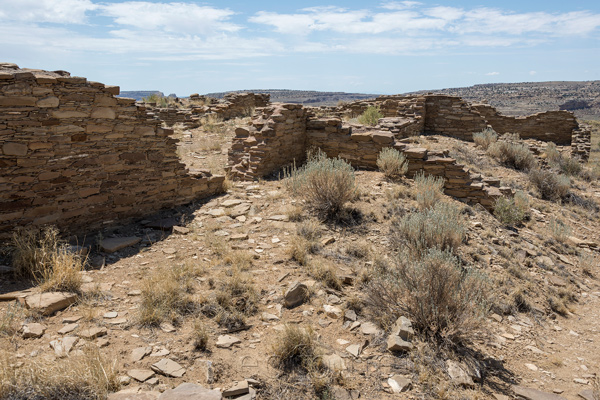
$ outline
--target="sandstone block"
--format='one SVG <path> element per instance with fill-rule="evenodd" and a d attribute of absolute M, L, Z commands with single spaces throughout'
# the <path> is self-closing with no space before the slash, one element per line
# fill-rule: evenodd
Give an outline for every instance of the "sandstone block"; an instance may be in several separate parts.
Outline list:
<path fill-rule="evenodd" d="M 2 147 L 3 154 L 6 155 L 21 156 L 25 156 L 27 153 L 28 147 L 26 144 L 13 142 L 5 142 Z"/>
<path fill-rule="evenodd" d="M 78 296 L 72 293 L 60 292 L 45 292 L 47 293 L 33 294 L 25 297 L 24 302 L 27 308 L 38 312 L 44 315 L 50 315 L 57 311 L 61 310 L 76 302 Z"/>
<path fill-rule="evenodd" d="M 91 118 L 106 119 L 115 119 L 116 115 L 115 111 L 111 108 L 107 107 L 100 107 L 92 109 L 91 116 Z"/>
<path fill-rule="evenodd" d="M 41 99 L 36 102 L 37 107 L 43 108 L 58 107 L 60 102 L 58 98 L 54 96 L 50 96 Z"/>
<path fill-rule="evenodd" d="M 14 107 L 29 106 L 35 106 L 36 104 L 37 98 L 33 97 L 27 97 L 7 96 L 9 97 L 0 96 L 0 106 Z"/>

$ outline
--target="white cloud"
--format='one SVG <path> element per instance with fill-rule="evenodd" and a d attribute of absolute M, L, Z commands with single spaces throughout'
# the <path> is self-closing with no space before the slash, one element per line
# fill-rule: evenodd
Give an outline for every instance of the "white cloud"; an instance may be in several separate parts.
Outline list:
<path fill-rule="evenodd" d="M 389 2 L 382 3 L 381 8 L 393 10 L 403 10 L 408 8 L 412 8 L 422 4 L 421 2 L 413 1 L 389 1 Z"/>
<path fill-rule="evenodd" d="M 529 75 L 533 76 L 537 74 L 537 71 L 531 70 L 530 72 L 529 70 Z"/>
<path fill-rule="evenodd" d="M 139 1 L 127 1 L 129 2 L 104 4 L 99 10 L 102 15 L 112 17 L 117 24 L 130 26 L 143 30 L 151 30 L 160 29 L 170 32 L 193 34 L 208 34 L 218 31 L 234 32 L 240 30 L 241 26 L 232 23 L 228 21 L 234 12 L 227 9 L 222 9 L 186 3 L 154 3 Z"/>
<path fill-rule="evenodd" d="M 490 76 L 495 76 L 501 74 L 498 72 L 488 72 L 490 73 L 486 73 L 485 75 Z"/>
<path fill-rule="evenodd" d="M 89 0 L 0 0 L 0 21 L 16 21 L 42 23 L 84 24 L 87 20 L 86 12 L 94 10 L 98 7 Z"/>

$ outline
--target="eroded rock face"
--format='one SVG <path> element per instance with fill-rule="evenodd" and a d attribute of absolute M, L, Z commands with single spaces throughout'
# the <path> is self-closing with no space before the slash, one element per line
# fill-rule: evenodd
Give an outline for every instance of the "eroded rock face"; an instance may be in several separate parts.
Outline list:
<path fill-rule="evenodd" d="M 284 295 L 284 305 L 288 308 L 292 308 L 302 304 L 306 300 L 308 293 L 308 287 L 304 284 L 297 281 L 292 283 Z"/>

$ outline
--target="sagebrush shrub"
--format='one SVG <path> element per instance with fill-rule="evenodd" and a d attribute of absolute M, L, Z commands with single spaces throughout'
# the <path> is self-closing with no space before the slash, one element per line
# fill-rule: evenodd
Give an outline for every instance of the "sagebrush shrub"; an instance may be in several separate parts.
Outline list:
<path fill-rule="evenodd" d="M 308 206 L 328 217 L 334 217 L 343 209 L 344 205 L 355 197 L 357 192 L 354 171 L 351 165 L 341 158 L 329 158 L 320 150 L 313 154 L 309 153 L 307 162 L 301 168 L 294 168 L 286 173 L 286 187 L 293 195 L 303 198 Z"/>
<path fill-rule="evenodd" d="M 517 191 L 513 197 L 501 197 L 496 200 L 494 207 L 494 214 L 499 221 L 505 225 L 512 226 L 520 223 L 526 218 L 529 211 L 529 202 L 526 194 L 521 191 Z"/>
<path fill-rule="evenodd" d="M 366 110 L 358 117 L 358 122 L 363 125 L 376 126 L 378 123 L 379 119 L 384 117 L 380 110 L 380 108 L 375 106 L 368 106 Z"/>
<path fill-rule="evenodd" d="M 424 172 L 415 174 L 414 179 L 416 195 L 416 200 L 422 210 L 430 208 L 441 200 L 443 196 L 443 189 L 445 181 L 443 177 L 437 177 L 430 175 L 425 176 Z"/>
<path fill-rule="evenodd" d="M 535 186 L 539 193 L 541 198 L 546 200 L 559 201 L 568 195 L 570 187 L 570 179 L 566 176 L 548 170 L 534 169 L 528 172 L 528 176 L 531 183 Z"/>
<path fill-rule="evenodd" d="M 377 164 L 379 169 L 386 177 L 391 179 L 400 177 L 405 175 L 408 170 L 408 162 L 404 154 L 393 148 L 383 148 L 378 155 Z"/>
<path fill-rule="evenodd" d="M 497 141 L 498 137 L 497 133 L 491 128 L 487 128 L 481 132 L 475 133 L 473 135 L 473 139 L 476 145 L 481 147 L 486 150 L 487 150 L 489 146 L 493 143 Z"/>
<path fill-rule="evenodd" d="M 491 144 L 488 148 L 488 153 L 493 157 L 506 166 L 519 170 L 528 170 L 532 168 L 536 165 L 536 161 L 528 146 L 520 140 L 518 135 L 514 135 L 506 134 L 499 140 Z"/>
<path fill-rule="evenodd" d="M 433 248 L 452 251 L 460 246 L 465 237 L 466 231 L 465 225 L 458 208 L 451 204 L 443 202 L 438 202 L 433 207 L 417 212 L 408 214 L 402 217 L 393 220 L 390 234 L 392 242 L 399 246 L 406 246 L 415 254 L 421 255 Z"/>
<path fill-rule="evenodd" d="M 553 238 L 562 243 L 567 241 L 567 240 L 571 234 L 571 227 L 566 223 L 562 220 L 554 217 L 551 217 L 549 224 L 549 231 Z"/>
<path fill-rule="evenodd" d="M 439 343 L 452 344 L 462 344 L 467 343 L 477 329 L 487 310 L 486 282 L 480 274 L 460 266 L 457 258 L 449 251 L 443 251 L 436 249 L 430 249 L 420 258 L 415 259 L 408 254 L 401 254 L 394 265 L 379 272 L 376 278 L 368 284 L 366 301 L 369 312 L 384 328 L 400 316 L 405 316 L 411 320 L 414 329 L 428 339 Z"/>

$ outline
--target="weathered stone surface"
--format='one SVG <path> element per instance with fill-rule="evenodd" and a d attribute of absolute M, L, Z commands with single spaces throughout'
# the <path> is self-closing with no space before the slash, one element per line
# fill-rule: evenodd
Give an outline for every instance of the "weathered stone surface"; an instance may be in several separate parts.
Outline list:
<path fill-rule="evenodd" d="M 246 394 L 249 392 L 249 385 L 247 381 L 243 380 L 243 381 L 236 382 L 236 383 L 222 392 L 222 396 L 227 397 L 234 397 Z"/>
<path fill-rule="evenodd" d="M 393 393 L 401 393 L 410 390 L 412 387 L 412 382 L 410 378 L 405 376 L 399 375 L 394 375 L 387 381 Z"/>
<path fill-rule="evenodd" d="M 230 335 L 220 335 L 217 340 L 216 345 L 217 347 L 222 348 L 229 348 L 236 344 L 242 343 L 240 339 Z"/>
<path fill-rule="evenodd" d="M 40 338 L 45 332 L 46 328 L 44 325 L 37 323 L 30 323 L 23 326 L 23 328 L 22 337 L 27 339 L 28 338 Z"/>
<path fill-rule="evenodd" d="M 471 388 L 474 387 L 474 383 L 472 379 L 469 375 L 461 365 L 461 364 L 455 361 L 451 360 L 447 360 L 446 363 L 448 374 L 453 382 L 458 385 Z"/>
<path fill-rule="evenodd" d="M 41 99 L 36 102 L 37 107 L 46 108 L 54 107 L 58 107 L 60 102 L 58 98 L 54 96 L 50 96 Z"/>
<path fill-rule="evenodd" d="M 394 335 L 390 335 L 387 340 L 387 347 L 389 351 L 398 352 L 407 352 L 413 350 L 413 345 L 409 342 L 404 340 L 398 336 Z"/>
<path fill-rule="evenodd" d="M 28 148 L 27 144 L 22 143 L 10 142 L 5 142 L 2 146 L 2 150 L 4 154 L 4 155 L 23 156 L 27 155 Z"/>
<path fill-rule="evenodd" d="M 334 319 L 341 318 L 343 315 L 343 311 L 338 307 L 327 304 L 323 306 L 323 308 L 327 316 Z"/>
<path fill-rule="evenodd" d="M 555 394 L 543 392 L 535 389 L 527 388 L 526 387 L 513 385 L 512 388 L 515 394 L 521 398 L 527 400 L 567 400 L 563 397 Z"/>
<path fill-rule="evenodd" d="M 414 331 L 412 327 L 412 322 L 404 316 L 400 316 L 397 320 L 392 328 L 391 333 L 393 335 L 398 336 L 404 340 L 407 341 L 411 341 L 414 335 Z"/>
<path fill-rule="evenodd" d="M 105 336 L 107 333 L 107 329 L 104 327 L 92 327 L 90 328 L 81 330 L 78 332 L 78 336 L 85 339 L 90 340 L 92 340 L 102 336 Z"/>
<path fill-rule="evenodd" d="M 136 362 L 141 360 L 152 353 L 152 347 L 148 346 L 149 347 L 140 347 L 133 350 L 132 351 L 130 357 L 130 361 L 132 362 Z"/>
<path fill-rule="evenodd" d="M 130 389 L 126 389 L 118 392 L 109 394 L 107 400 L 157 400 L 161 394 L 160 392 L 156 392 L 152 391 L 148 392 L 138 392 Z"/>
<path fill-rule="evenodd" d="M 346 365 L 344 361 L 339 355 L 335 354 L 329 354 L 331 355 L 326 355 L 322 357 L 324 365 L 330 370 L 333 371 L 342 371 L 347 369 Z"/>
<path fill-rule="evenodd" d="M 186 373 L 186 369 L 180 365 L 176 362 L 170 359 L 162 359 L 156 363 L 151 366 L 152 370 L 158 373 L 169 377 L 178 378 L 182 377 Z"/>
<path fill-rule="evenodd" d="M 72 332 L 79 327 L 79 324 L 75 323 L 71 323 L 73 324 L 68 324 L 66 325 L 57 332 L 60 334 L 67 334 Z"/>
<path fill-rule="evenodd" d="M 361 332 L 366 335 L 377 335 L 381 333 L 382 331 L 376 325 L 371 322 L 365 322 L 361 324 Z"/>
<path fill-rule="evenodd" d="M 54 340 L 50 342 L 50 345 L 53 349 L 57 357 L 62 358 L 67 356 L 79 339 L 80 338 L 72 336 L 68 336 L 58 340 Z"/>
<path fill-rule="evenodd" d="M 144 382 L 153 377 L 155 374 L 153 371 L 145 369 L 132 369 L 127 372 L 128 376 L 129 376 L 137 381 L 142 382 Z"/>
<path fill-rule="evenodd" d="M 292 308 L 302 304 L 307 298 L 308 294 L 308 288 L 305 284 L 295 281 L 290 286 L 287 290 L 284 295 L 284 305 L 288 308 Z"/>
<path fill-rule="evenodd" d="M 161 400 L 221 400 L 223 395 L 217 390 L 213 390 L 207 389 L 199 385 L 191 383 L 184 383 L 173 389 L 169 389 L 163 392 L 158 399 Z"/>
<path fill-rule="evenodd" d="M 101 249 L 106 252 L 111 253 L 115 252 L 126 247 L 132 246 L 140 242 L 142 238 L 136 237 L 119 237 L 117 238 L 111 238 L 102 240 L 100 244 Z"/>
<path fill-rule="evenodd" d="M 75 303 L 77 299 L 77 295 L 72 293 L 60 292 L 45 292 L 47 293 L 34 294 L 27 296 L 24 301 L 27 308 L 44 315 L 50 315 L 57 311 L 61 310 Z"/>

